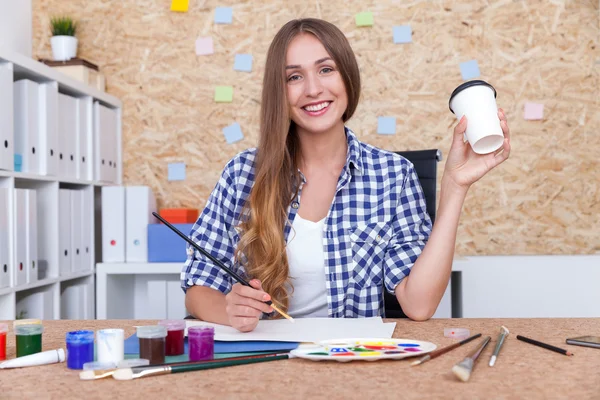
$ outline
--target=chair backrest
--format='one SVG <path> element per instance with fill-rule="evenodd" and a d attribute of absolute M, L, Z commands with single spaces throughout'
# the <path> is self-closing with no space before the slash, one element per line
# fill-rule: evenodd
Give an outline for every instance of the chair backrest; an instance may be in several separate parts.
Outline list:
<path fill-rule="evenodd" d="M 442 158 L 441 151 L 436 149 L 430 149 L 426 150 L 404 151 L 397 151 L 396 153 L 404 157 L 413 163 L 416 172 L 423 190 L 426 202 L 426 209 L 433 223 L 435 221 L 436 211 L 437 168 L 437 164 Z M 395 296 L 396 295 L 389 294 L 384 288 L 384 304 L 385 316 L 388 318 L 407 318 Z"/>

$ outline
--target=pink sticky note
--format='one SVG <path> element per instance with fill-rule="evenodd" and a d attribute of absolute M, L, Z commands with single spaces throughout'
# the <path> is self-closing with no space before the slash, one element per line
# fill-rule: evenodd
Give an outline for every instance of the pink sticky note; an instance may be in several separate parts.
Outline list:
<path fill-rule="evenodd" d="M 195 45 L 196 47 L 196 54 L 199 55 L 206 55 L 213 54 L 214 52 L 213 45 L 213 41 L 212 37 L 199 37 L 196 41 Z"/>
<path fill-rule="evenodd" d="M 524 106 L 524 119 L 527 120 L 539 120 L 543 119 L 544 104 L 532 103 L 527 102 Z"/>

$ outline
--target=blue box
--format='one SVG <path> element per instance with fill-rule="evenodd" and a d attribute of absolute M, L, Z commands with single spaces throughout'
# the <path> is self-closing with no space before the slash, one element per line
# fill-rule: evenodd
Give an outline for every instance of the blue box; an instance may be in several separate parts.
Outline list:
<path fill-rule="evenodd" d="M 148 262 L 185 262 L 187 258 L 187 251 L 186 253 L 187 242 L 179 236 L 164 224 L 148 224 Z M 194 224 L 171 224 L 176 228 L 189 237 L 189 235 Z"/>

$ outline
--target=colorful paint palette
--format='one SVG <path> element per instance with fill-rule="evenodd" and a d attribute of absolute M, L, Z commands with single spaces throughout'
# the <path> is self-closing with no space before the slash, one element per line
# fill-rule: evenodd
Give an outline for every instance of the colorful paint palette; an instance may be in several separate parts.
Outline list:
<path fill-rule="evenodd" d="M 316 344 L 303 344 L 290 352 L 295 357 L 319 361 L 327 360 L 332 361 L 346 362 L 354 360 L 373 361 L 384 359 L 401 359 L 410 357 L 423 355 L 436 349 L 436 345 L 432 343 L 407 339 L 382 339 L 363 338 L 359 339 L 347 339 L 323 341 Z"/>

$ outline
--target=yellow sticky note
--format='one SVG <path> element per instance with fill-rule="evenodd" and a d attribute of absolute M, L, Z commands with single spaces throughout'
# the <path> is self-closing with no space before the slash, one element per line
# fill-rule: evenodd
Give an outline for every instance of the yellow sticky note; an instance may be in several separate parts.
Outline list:
<path fill-rule="evenodd" d="M 233 87 L 229 86 L 217 86 L 215 90 L 215 99 L 214 97 L 215 102 L 232 102 L 233 98 Z"/>
<path fill-rule="evenodd" d="M 372 12 L 360 12 L 362 13 L 357 13 L 355 16 L 356 25 L 359 27 L 364 26 L 373 26 L 374 21 Z"/>
<path fill-rule="evenodd" d="M 189 0 L 172 0 L 171 7 L 171 11 L 182 12 L 187 12 L 188 10 Z"/>

